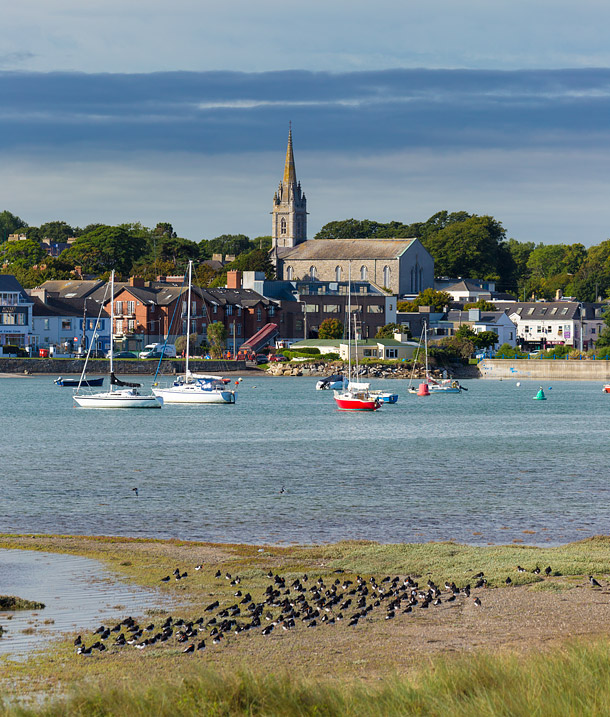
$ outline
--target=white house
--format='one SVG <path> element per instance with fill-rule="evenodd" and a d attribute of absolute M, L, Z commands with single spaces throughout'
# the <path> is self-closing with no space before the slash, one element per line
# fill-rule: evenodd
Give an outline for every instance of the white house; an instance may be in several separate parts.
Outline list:
<path fill-rule="evenodd" d="M 498 339 L 495 345 L 496 346 L 506 343 L 514 347 L 517 343 L 517 326 L 509 315 L 503 311 L 486 311 L 478 309 L 471 309 L 466 311 L 454 310 L 448 312 L 447 318 L 453 325 L 453 334 L 457 331 L 461 325 L 467 324 L 476 334 L 489 331 L 497 334 Z"/>
<path fill-rule="evenodd" d="M 99 306 L 95 301 L 89 300 L 86 307 L 83 299 L 73 300 L 60 299 L 44 296 L 44 300 L 36 296 L 32 296 L 33 306 L 33 323 L 31 343 L 35 350 L 52 347 L 56 353 L 67 354 L 87 351 L 92 344 L 94 349 L 105 353 L 110 347 L 110 318 L 104 310 L 99 314 Z M 96 329 L 99 315 L 99 323 Z"/>

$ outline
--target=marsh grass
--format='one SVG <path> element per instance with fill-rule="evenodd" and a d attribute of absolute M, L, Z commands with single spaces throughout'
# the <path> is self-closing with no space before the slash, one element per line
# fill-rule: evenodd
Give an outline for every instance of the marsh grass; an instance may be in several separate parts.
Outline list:
<path fill-rule="evenodd" d="M 582 717 L 607 715 L 610 702 L 610 648 L 606 642 L 598 641 L 594 643 L 579 642 L 541 654 L 531 654 L 525 658 L 509 655 L 476 654 L 454 658 L 438 657 L 426 662 L 412 678 L 388 677 L 373 686 L 351 682 L 316 682 L 289 675 L 263 675 L 250 672 L 213 672 L 208 669 L 190 668 L 178 679 L 116 687 L 86 686 L 66 699 L 31 708 L 12 706 L 0 707 L 0 717 L 29 717 L 35 715 L 45 717 L 133 717 L 147 715 L 154 717 L 228 716 L 269 717 L 362 717 L 408 715 L 472 717 L 517 717 L 575 715 Z"/>

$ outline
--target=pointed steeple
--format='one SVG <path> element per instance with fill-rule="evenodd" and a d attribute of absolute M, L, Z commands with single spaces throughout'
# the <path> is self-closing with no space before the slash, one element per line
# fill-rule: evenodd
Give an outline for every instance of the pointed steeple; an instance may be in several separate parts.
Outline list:
<path fill-rule="evenodd" d="M 293 150 L 291 127 L 290 124 L 289 129 L 288 142 L 286 156 L 283 183 L 287 188 L 296 183 L 296 174 Z"/>

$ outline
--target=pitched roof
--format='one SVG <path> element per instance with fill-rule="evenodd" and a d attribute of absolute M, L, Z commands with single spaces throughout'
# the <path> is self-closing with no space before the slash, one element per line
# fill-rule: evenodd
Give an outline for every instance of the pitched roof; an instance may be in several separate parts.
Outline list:
<path fill-rule="evenodd" d="M 458 282 L 449 286 L 443 288 L 443 290 L 449 293 L 454 292 L 462 291 L 474 292 L 484 294 L 490 294 L 491 292 L 487 289 L 485 289 L 480 286 L 469 280 L 462 280 Z"/>
<path fill-rule="evenodd" d="M 45 289 L 48 294 L 54 294 L 59 298 L 81 298 L 88 297 L 104 286 L 105 282 L 98 280 L 47 280 L 39 288 Z"/>
<path fill-rule="evenodd" d="M 365 238 L 360 239 L 308 240 L 298 245 L 282 256 L 282 260 L 360 260 L 383 259 L 394 259 L 399 257 L 417 240 L 413 238 L 401 239 L 396 238 L 380 239 L 373 239 Z"/>
<path fill-rule="evenodd" d="M 16 278 L 15 276 L 7 274 L 0 274 L 0 291 L 5 292 L 18 292 L 24 301 L 28 303 L 32 301 Z"/>
<path fill-rule="evenodd" d="M 70 316 L 82 318 L 84 313 L 84 299 L 66 300 L 58 299 L 54 297 L 47 297 L 46 303 L 37 297 L 30 297 L 33 304 L 33 316 Z M 99 307 L 95 307 L 94 312 L 87 313 L 89 317 L 97 317 L 99 312 Z M 102 318 L 109 318 L 109 314 L 102 310 L 100 316 Z M 92 304 L 87 305 L 94 309 Z"/>
<path fill-rule="evenodd" d="M 570 320 L 579 316 L 579 302 L 563 301 L 556 302 L 494 302 L 498 309 L 501 309 L 510 316 L 511 315 L 517 313 L 522 321 L 531 320 Z"/>

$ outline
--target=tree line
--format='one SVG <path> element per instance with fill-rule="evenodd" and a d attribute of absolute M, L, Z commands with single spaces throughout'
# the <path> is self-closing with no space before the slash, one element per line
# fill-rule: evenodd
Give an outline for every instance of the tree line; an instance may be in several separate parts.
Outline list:
<path fill-rule="evenodd" d="M 197 280 L 201 286 L 222 286 L 226 280 L 226 272 L 230 269 L 263 271 L 269 279 L 274 277 L 273 266 L 269 259 L 271 236 L 222 235 L 210 240 L 193 241 L 177 236 L 170 222 L 160 222 L 152 229 L 137 223 L 115 225 L 91 224 L 83 228 L 73 227 L 63 221 L 52 221 L 35 228 L 7 210 L 0 212 L 0 263 L 3 273 L 15 274 L 22 284 L 29 288 L 49 279 L 69 279 L 75 267 L 80 266 L 83 273 L 103 277 L 113 268 L 124 278 L 132 274 L 154 280 L 156 276 L 182 272 L 190 258 L 197 264 Z M 553 299 L 558 289 L 565 295 L 589 302 L 610 295 L 610 239 L 587 249 L 582 243 L 566 244 L 548 244 L 518 241 L 508 237 L 500 221 L 488 215 L 440 211 L 425 221 L 410 223 L 348 219 L 330 222 L 323 226 L 313 239 L 417 237 L 435 259 L 435 275 L 493 280 L 497 289 L 524 300 L 531 297 Z M 64 244 L 71 236 L 77 239 L 57 257 L 48 257 L 41 244 L 43 238 Z M 235 260 L 221 268 L 201 263 L 212 258 L 214 254 L 235 256 Z M 26 241 L 6 242 L 9 234 L 26 234 Z"/>

